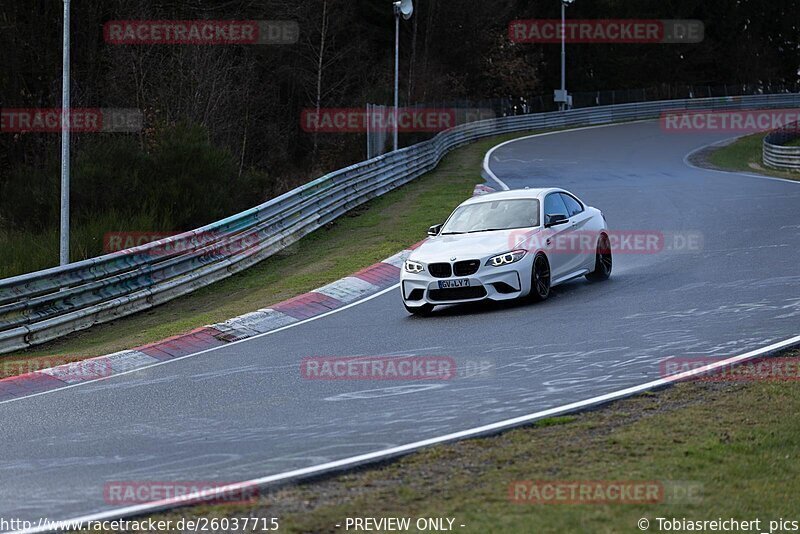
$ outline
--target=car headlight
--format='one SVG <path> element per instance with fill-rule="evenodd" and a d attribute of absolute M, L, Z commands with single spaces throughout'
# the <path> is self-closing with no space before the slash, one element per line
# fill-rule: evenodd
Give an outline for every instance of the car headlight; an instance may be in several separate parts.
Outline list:
<path fill-rule="evenodd" d="M 416 274 L 421 272 L 424 270 L 424 266 L 420 263 L 410 260 L 406 260 L 404 266 L 406 272 L 412 273 Z"/>
<path fill-rule="evenodd" d="M 527 251 L 525 250 L 515 250 L 510 252 L 509 252 L 495 256 L 491 258 L 486 262 L 486 266 L 491 266 L 498 267 L 514 263 L 519 261 L 526 255 Z"/>

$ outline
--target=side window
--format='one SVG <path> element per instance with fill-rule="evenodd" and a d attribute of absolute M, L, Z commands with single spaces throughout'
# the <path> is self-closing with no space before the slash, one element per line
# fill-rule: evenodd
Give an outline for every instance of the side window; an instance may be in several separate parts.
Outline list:
<path fill-rule="evenodd" d="M 569 218 L 569 212 L 559 193 L 550 193 L 545 200 L 545 215 L 546 221 L 549 216 L 556 215 L 562 215 Z"/>
<path fill-rule="evenodd" d="M 568 216 L 571 217 L 580 213 L 584 211 L 584 209 L 580 203 L 572 196 L 567 194 L 561 193 L 561 196 L 565 204 L 568 211 Z"/>

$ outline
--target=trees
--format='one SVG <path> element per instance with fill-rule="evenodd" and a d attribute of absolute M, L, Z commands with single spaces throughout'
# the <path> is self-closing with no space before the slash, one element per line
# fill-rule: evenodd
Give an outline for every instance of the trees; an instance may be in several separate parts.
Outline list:
<path fill-rule="evenodd" d="M 326 135 L 303 132 L 299 121 L 305 108 L 344 107 L 362 108 L 366 102 L 390 103 L 392 92 L 393 20 L 390 0 L 230 0 L 213 4 L 199 0 L 84 0 L 73 4 L 73 104 L 77 107 L 137 107 L 145 114 L 145 130 L 135 138 L 144 152 L 153 149 L 154 133 L 187 122 L 201 127 L 209 142 L 229 153 L 238 178 L 253 170 L 268 178 L 268 186 L 253 203 L 324 172 L 363 158 L 363 139 L 355 134 Z M 800 64 L 800 32 L 796 16 L 799 0 L 704 0 L 578 1 L 570 9 L 569 18 L 696 18 L 706 22 L 706 40 L 696 45 L 569 45 L 568 87 L 573 91 L 651 87 L 671 83 L 703 83 L 714 84 L 777 81 L 797 83 Z M 401 71 L 401 103 L 413 103 L 551 94 L 559 79 L 559 46 L 516 43 L 507 40 L 507 24 L 515 18 L 559 18 L 559 2 L 461 0 L 457 5 L 448 0 L 417 0 L 413 24 L 402 24 Z M 4 107 L 58 107 L 60 99 L 60 4 L 14 0 L 0 4 L 0 101 Z M 213 46 L 116 46 L 103 42 L 103 23 L 121 19 L 198 19 L 297 20 L 301 37 L 295 45 Z M 57 156 L 58 137 L 51 134 L 0 134 L 0 181 L 7 181 L 19 165 L 44 171 Z M 88 147 L 87 134 L 75 135 L 76 157 Z M 49 176 L 51 191 L 57 191 L 57 176 Z"/>

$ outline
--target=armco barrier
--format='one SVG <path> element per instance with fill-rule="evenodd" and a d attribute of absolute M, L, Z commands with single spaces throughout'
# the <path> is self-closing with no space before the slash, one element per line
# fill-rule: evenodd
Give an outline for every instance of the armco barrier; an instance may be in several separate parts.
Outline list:
<path fill-rule="evenodd" d="M 800 171 L 800 146 L 786 146 L 788 142 L 800 139 L 800 123 L 794 123 L 773 131 L 766 135 L 762 144 L 762 157 L 763 163 L 767 166 L 775 169 Z"/>
<path fill-rule="evenodd" d="M 229 276 L 270 256 L 357 206 L 400 186 L 434 168 L 445 154 L 452 149 L 483 137 L 521 131 L 589 125 L 655 118 L 666 111 L 751 109 L 797 107 L 800 103 L 800 94 L 783 94 L 664 101 L 615 105 L 491 119 L 458 126 L 419 144 L 335 171 L 251 209 L 198 229 L 145 245 L 63 266 L 0 280 L 0 353 L 20 349 L 157 305 Z"/>

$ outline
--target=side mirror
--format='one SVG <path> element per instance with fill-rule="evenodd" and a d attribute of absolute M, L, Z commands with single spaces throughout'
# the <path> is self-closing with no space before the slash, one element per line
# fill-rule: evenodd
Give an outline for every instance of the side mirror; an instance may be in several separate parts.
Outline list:
<path fill-rule="evenodd" d="M 427 233 L 428 236 L 435 236 L 439 235 L 440 232 L 443 225 L 441 224 L 431 226 L 428 230 Z"/>
<path fill-rule="evenodd" d="M 568 221 L 568 216 L 561 214 L 554 214 L 552 215 L 546 215 L 545 218 L 546 222 L 545 223 L 545 227 L 547 228 L 567 223 Z"/>

